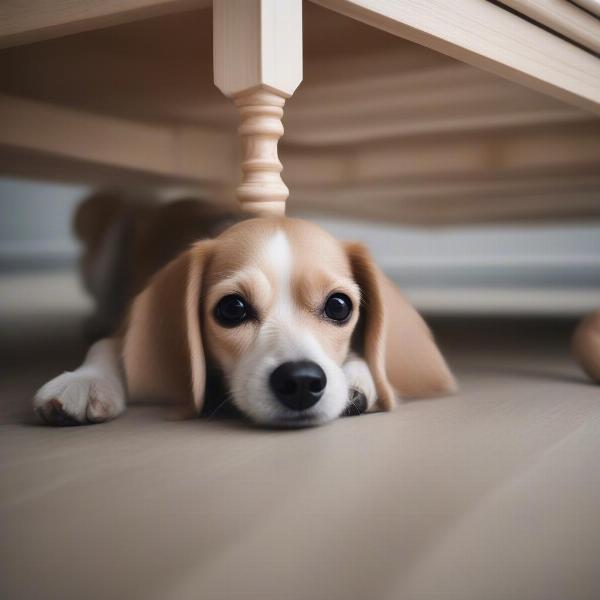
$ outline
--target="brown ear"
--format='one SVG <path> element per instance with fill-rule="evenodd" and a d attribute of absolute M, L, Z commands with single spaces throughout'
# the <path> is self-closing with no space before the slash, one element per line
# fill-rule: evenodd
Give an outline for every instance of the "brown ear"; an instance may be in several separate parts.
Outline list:
<path fill-rule="evenodd" d="M 204 398 L 206 371 L 199 314 L 203 270 L 213 241 L 205 241 L 197 244 L 160 270 L 133 302 L 124 338 L 123 357 L 126 379 L 130 395 L 137 396 L 168 398 L 182 404 L 192 404 L 197 412 L 201 410 Z"/>
<path fill-rule="evenodd" d="M 361 352 L 370 369 L 377 389 L 379 406 L 385 410 L 391 410 L 395 403 L 394 391 L 404 398 L 434 396 L 456 391 L 456 383 L 426 324 L 416 311 L 400 293 L 396 287 L 375 264 L 366 248 L 362 244 L 351 243 L 346 246 L 355 279 L 360 286 L 363 300 L 361 321 L 359 325 Z"/>
<path fill-rule="evenodd" d="M 575 357 L 584 371 L 593 379 L 600 384 L 600 308 L 583 319 L 576 329 L 572 341 L 572 347 Z"/>

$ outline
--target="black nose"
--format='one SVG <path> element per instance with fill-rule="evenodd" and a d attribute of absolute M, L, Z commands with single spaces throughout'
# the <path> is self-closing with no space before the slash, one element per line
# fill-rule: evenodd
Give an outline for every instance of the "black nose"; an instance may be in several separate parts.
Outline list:
<path fill-rule="evenodd" d="M 327 379 L 323 370 L 317 363 L 310 361 L 297 361 L 283 363 L 273 371 L 270 377 L 270 385 L 278 400 L 287 407 L 293 410 L 300 411 L 307 409 L 314 405 L 322 396 L 326 387 Z"/>

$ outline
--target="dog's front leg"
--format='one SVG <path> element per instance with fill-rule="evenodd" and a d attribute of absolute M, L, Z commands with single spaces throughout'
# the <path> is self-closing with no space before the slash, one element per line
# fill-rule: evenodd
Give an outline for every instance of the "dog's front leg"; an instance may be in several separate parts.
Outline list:
<path fill-rule="evenodd" d="M 102 422 L 114 418 L 124 411 L 126 399 L 125 388 L 120 363 L 120 340 L 113 338 L 107 338 L 99 341 L 91 346 L 82 365 L 73 372 L 66 372 L 51 380 L 38 390 L 34 399 L 34 410 L 45 422 L 55 425 L 66 425 Z"/>
<path fill-rule="evenodd" d="M 366 412 L 375 406 L 377 399 L 376 388 L 367 363 L 357 355 L 351 354 L 343 366 L 349 392 L 348 404 L 344 414 L 348 416 L 356 415 Z"/>

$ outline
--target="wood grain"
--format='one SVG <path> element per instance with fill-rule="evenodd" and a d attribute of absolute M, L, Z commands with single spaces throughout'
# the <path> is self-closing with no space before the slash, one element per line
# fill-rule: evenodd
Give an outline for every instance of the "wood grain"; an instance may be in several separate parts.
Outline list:
<path fill-rule="evenodd" d="M 289 192 L 280 175 L 282 168 L 277 151 L 278 140 L 283 134 L 282 116 L 285 99 L 292 95 L 302 79 L 302 0 L 215 0 L 213 7 L 213 47 L 215 84 L 226 96 L 233 97 L 240 114 L 241 123 L 238 131 L 242 145 L 242 180 L 237 190 L 238 199 L 244 209 L 261 215 L 284 214 L 286 201 Z"/>
<path fill-rule="evenodd" d="M 0 5 L 0 48 L 30 43 L 133 21 L 210 5 L 210 0 L 54 0 L 4 0 Z"/>
<path fill-rule="evenodd" d="M 198 128 L 186 128 L 154 125 L 92 114 L 8 96 L 0 96 L 0 146 L 2 153 L 31 151 L 43 155 L 54 155 L 80 163 L 90 163 L 121 170 L 144 172 L 165 176 L 179 180 L 203 181 L 215 184 L 224 184 L 231 181 L 234 157 L 230 135 Z"/>
<path fill-rule="evenodd" d="M 507 6 L 543 25 L 563 35 L 567 38 L 595 52 L 600 54 L 600 20 L 582 10 L 566 0 L 502 0 L 502 4 Z"/>
<path fill-rule="evenodd" d="M 600 60 L 581 49 L 491 3 L 478 0 L 405 0 L 398 2 L 387 0 L 312 0 L 316 3 L 391 33 L 431 48 L 460 60 L 596 113 L 600 113 Z"/>

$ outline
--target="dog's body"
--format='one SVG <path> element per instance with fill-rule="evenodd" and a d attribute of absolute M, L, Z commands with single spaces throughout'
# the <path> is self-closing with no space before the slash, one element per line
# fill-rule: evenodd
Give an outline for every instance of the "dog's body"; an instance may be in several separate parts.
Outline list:
<path fill-rule="evenodd" d="M 50 423 L 100 422 L 115 417 L 125 409 L 125 395 L 170 399 L 201 411 L 205 404 L 208 374 L 219 374 L 234 406 L 254 422 L 269 425 L 298 426 L 322 424 L 346 413 L 393 409 L 396 396 L 419 397 L 450 393 L 456 384 L 425 323 L 375 265 L 362 245 L 339 242 L 317 226 L 305 221 L 278 217 L 241 220 L 195 200 L 151 207 L 98 197 L 83 204 L 75 223 L 85 249 L 82 264 L 84 279 L 99 305 L 92 329 L 97 336 L 114 334 L 93 344 L 82 366 L 74 372 L 64 373 L 41 388 L 33 401 L 37 414 Z"/>
<path fill-rule="evenodd" d="M 163 203 L 148 198 L 126 197 L 112 193 L 99 193 L 88 198 L 80 204 L 74 218 L 74 232 L 82 247 L 80 271 L 84 285 L 94 300 L 95 312 L 87 324 L 86 331 L 89 343 L 114 334 L 122 324 L 131 301 L 145 286 L 153 275 L 196 241 L 216 237 L 228 227 L 244 218 L 241 214 L 233 214 L 223 210 L 208 202 L 192 198 Z"/>

